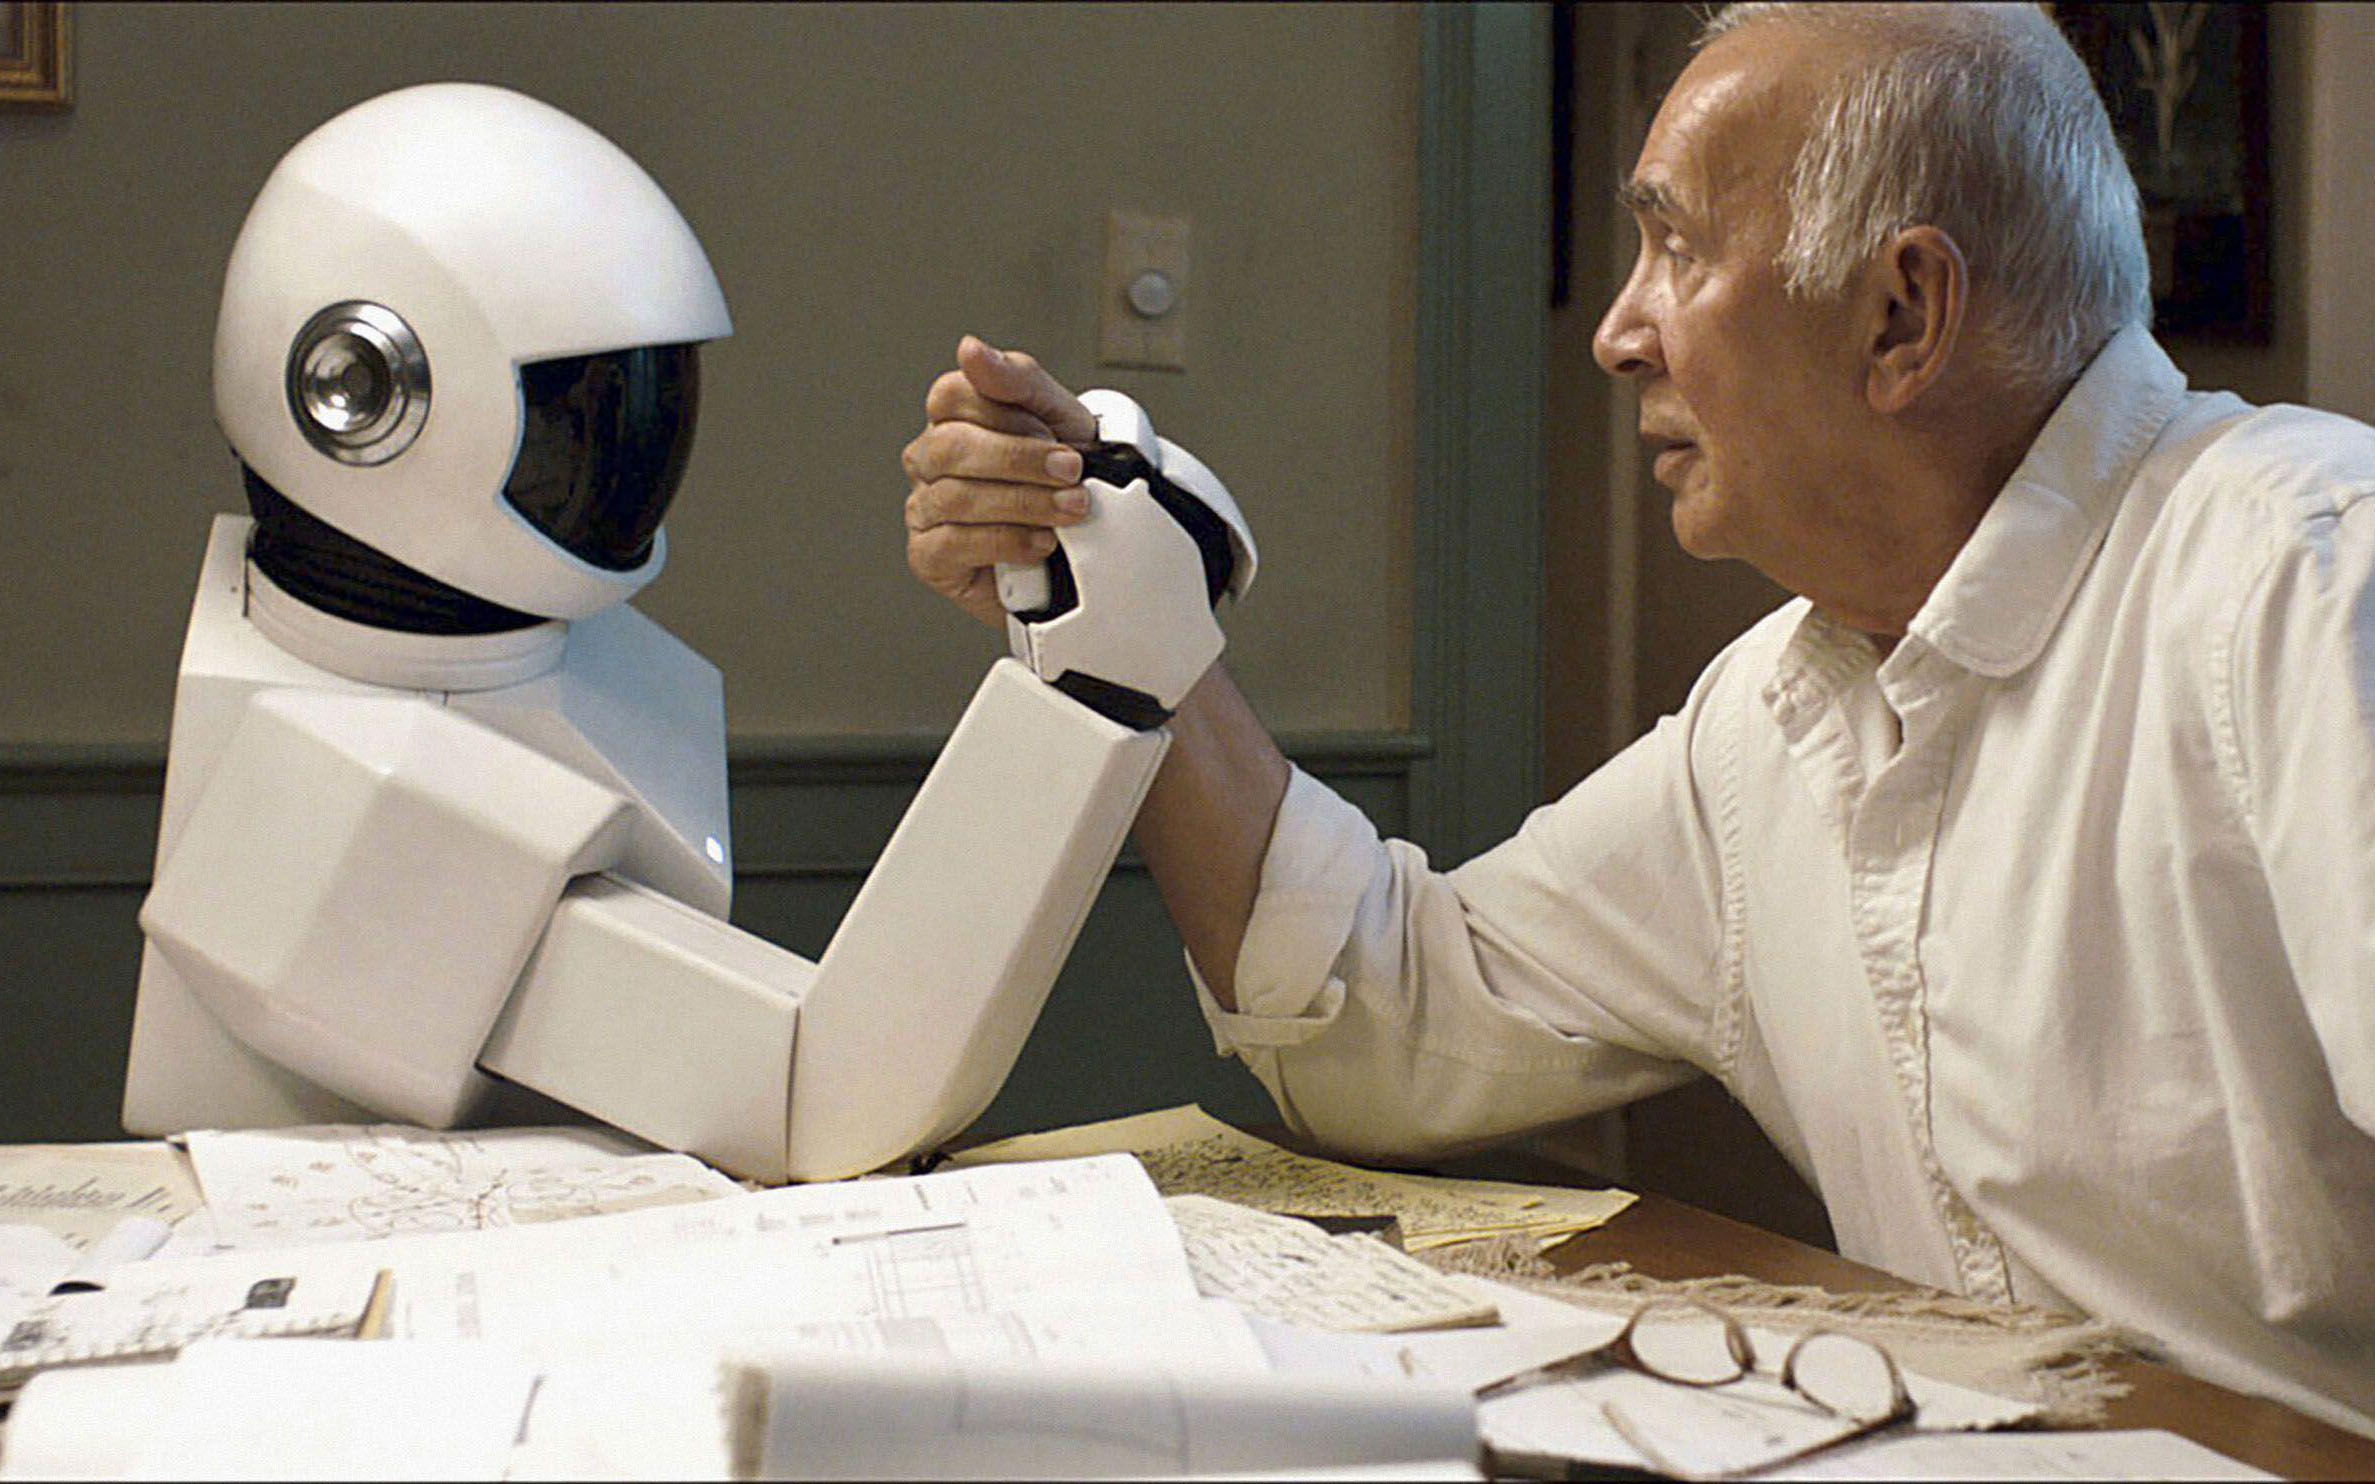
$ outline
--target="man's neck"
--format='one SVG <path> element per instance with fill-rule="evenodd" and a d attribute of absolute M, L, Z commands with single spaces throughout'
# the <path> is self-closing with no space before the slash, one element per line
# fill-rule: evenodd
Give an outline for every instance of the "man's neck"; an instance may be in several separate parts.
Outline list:
<path fill-rule="evenodd" d="M 1839 622 L 1871 636 L 1884 657 L 1907 630 L 2023 461 L 2064 392 L 2058 391 L 2012 414 L 1977 427 L 1908 427 L 1896 467 L 1876 471 L 1876 482 L 1894 495 L 1883 507 L 1904 517 L 1892 527 L 1870 533 L 1868 547 L 1854 567 L 1853 581 L 1835 593 L 1806 595 Z"/>

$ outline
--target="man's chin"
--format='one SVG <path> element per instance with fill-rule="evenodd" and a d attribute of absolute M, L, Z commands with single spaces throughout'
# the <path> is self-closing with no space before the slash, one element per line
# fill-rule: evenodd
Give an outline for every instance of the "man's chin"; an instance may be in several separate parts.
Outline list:
<path fill-rule="evenodd" d="M 1677 542 L 1686 553 L 1701 560 L 1727 559 L 1737 554 L 1721 536 L 1719 524 L 1704 492 L 1686 489 L 1677 494 L 1670 508 L 1670 522 Z"/>

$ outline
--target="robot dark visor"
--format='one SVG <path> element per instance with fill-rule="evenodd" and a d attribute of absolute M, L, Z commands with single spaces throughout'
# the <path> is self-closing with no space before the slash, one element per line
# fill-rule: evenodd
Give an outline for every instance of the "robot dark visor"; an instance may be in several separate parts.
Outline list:
<path fill-rule="evenodd" d="M 643 347 L 529 363 L 518 368 L 525 416 L 519 454 L 504 490 L 504 498 L 541 533 L 589 564 L 615 571 L 631 571 L 649 559 L 654 538 L 689 458 L 697 412 L 699 383 L 697 345 Z"/>

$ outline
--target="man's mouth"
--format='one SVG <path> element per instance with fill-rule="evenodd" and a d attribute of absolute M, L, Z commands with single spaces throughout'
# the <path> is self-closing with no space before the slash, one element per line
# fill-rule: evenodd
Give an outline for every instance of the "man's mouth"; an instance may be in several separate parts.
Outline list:
<path fill-rule="evenodd" d="M 1695 451 L 1696 445 L 1689 440 L 1670 435 L 1644 432 L 1641 436 L 1652 462 L 1653 472 L 1663 479 L 1671 467 L 1680 463 L 1684 457 Z"/>

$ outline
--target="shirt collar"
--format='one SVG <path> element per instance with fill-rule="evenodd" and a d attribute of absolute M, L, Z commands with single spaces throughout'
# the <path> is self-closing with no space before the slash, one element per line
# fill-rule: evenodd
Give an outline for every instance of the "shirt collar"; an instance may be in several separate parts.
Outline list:
<path fill-rule="evenodd" d="M 2022 461 L 1909 625 L 1909 634 L 1958 666 L 1991 678 L 2010 676 L 2034 661 L 2059 622 L 2101 541 L 2143 455 L 2176 410 L 2186 389 L 2185 379 L 2143 326 L 2130 325 L 2111 338 L 2051 415 Z"/>

